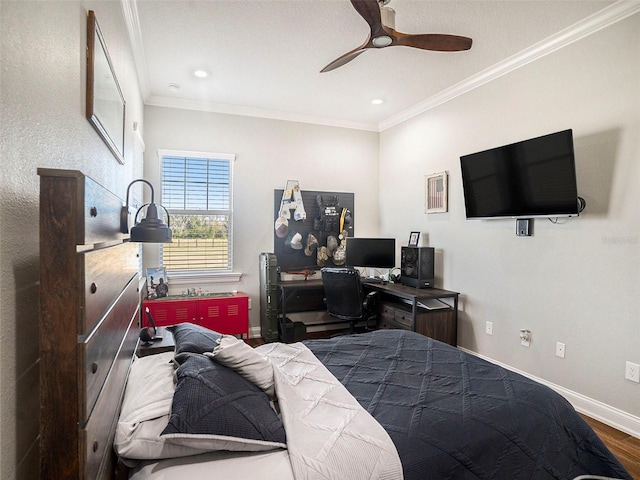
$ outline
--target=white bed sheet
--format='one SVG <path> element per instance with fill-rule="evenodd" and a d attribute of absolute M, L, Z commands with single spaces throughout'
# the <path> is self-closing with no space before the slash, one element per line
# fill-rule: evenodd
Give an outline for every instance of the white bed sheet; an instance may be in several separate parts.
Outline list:
<path fill-rule="evenodd" d="M 273 480 L 294 480 L 291 464 L 286 449 L 267 452 L 244 453 L 232 452 L 215 452 L 192 456 L 168 459 L 155 462 L 145 462 L 131 471 L 130 480 L 238 480 L 250 479 Z"/>

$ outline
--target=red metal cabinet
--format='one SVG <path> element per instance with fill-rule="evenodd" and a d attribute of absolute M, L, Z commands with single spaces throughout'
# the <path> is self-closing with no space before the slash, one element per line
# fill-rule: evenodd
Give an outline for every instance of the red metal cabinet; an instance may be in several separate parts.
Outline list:
<path fill-rule="evenodd" d="M 144 313 L 146 307 L 148 307 L 157 326 L 169 326 L 181 323 L 188 322 L 200 325 L 204 327 L 224 334 L 241 335 L 248 340 L 249 316 L 248 310 L 249 296 L 241 292 L 226 296 L 178 297 L 169 297 L 165 299 L 143 300 L 143 308 L 142 327 L 150 325 Z"/>

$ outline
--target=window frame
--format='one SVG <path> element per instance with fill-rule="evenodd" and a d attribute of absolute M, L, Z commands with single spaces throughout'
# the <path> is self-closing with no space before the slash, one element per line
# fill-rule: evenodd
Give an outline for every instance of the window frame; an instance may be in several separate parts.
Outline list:
<path fill-rule="evenodd" d="M 229 219 L 229 268 L 224 270 L 200 269 L 196 270 L 184 269 L 173 269 L 168 271 L 171 285 L 190 285 L 193 280 L 204 280 L 218 282 L 240 281 L 241 274 L 234 272 L 234 200 L 234 167 L 236 158 L 236 154 L 183 150 L 158 149 L 158 153 L 160 185 L 160 200 L 162 204 L 163 168 L 163 157 L 182 157 L 213 160 L 225 160 L 229 162 L 229 207 L 228 211 Z M 180 210 L 180 214 L 191 214 L 202 215 L 203 211 Z M 163 265 L 163 249 L 162 244 L 158 251 L 158 261 Z M 170 215 L 177 209 L 166 208 Z M 213 215 L 220 211 L 212 210 Z"/>

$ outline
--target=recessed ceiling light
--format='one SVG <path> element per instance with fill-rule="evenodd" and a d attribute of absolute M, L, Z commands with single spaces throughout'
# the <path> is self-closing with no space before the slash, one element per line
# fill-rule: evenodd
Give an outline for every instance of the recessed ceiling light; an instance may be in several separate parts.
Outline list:
<path fill-rule="evenodd" d="M 201 69 L 200 69 L 193 71 L 194 76 L 198 77 L 199 78 L 205 78 L 209 76 L 209 72 L 206 71 Z"/>
<path fill-rule="evenodd" d="M 379 99 L 374 99 L 370 102 L 374 105 L 379 105 L 385 102 L 383 101 L 385 100 Z"/>
<path fill-rule="evenodd" d="M 180 89 L 180 85 L 175 83 L 170 83 L 168 86 L 169 89 L 173 91 L 176 91 Z"/>

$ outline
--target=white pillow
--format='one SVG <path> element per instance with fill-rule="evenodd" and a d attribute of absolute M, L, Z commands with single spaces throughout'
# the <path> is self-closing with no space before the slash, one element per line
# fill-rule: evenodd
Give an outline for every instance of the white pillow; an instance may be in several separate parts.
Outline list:
<path fill-rule="evenodd" d="M 224 335 L 218 340 L 213 352 L 206 352 L 205 355 L 213 357 L 215 361 L 227 367 L 232 369 L 253 383 L 266 393 L 271 399 L 275 398 L 275 384 L 273 370 L 270 359 L 264 356 L 257 350 L 253 348 L 244 342 L 231 335 Z"/>

